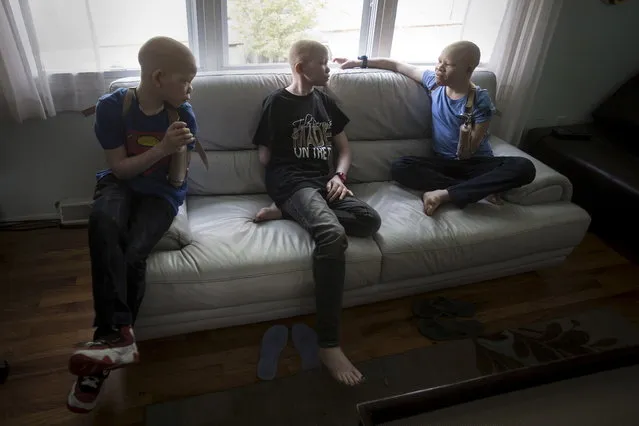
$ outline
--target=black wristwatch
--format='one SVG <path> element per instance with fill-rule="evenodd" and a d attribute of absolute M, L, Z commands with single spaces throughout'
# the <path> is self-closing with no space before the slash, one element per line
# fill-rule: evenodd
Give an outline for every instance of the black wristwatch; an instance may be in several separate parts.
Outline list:
<path fill-rule="evenodd" d="M 361 68 L 367 68 L 368 66 L 368 57 L 365 55 L 363 55 L 358 57 L 358 60 L 361 60 L 362 62 Z"/>

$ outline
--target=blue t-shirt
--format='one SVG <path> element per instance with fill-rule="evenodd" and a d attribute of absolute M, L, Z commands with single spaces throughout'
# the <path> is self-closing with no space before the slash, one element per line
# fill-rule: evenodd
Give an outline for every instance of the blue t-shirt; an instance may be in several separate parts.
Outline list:
<path fill-rule="evenodd" d="M 426 70 L 422 77 L 422 85 L 431 92 L 433 151 L 440 156 L 453 159 L 457 158 L 457 150 L 459 139 L 459 130 L 462 123 L 467 96 L 457 100 L 450 99 L 446 94 L 445 87 L 436 87 L 435 71 Z M 487 90 L 477 87 L 472 115 L 476 123 L 482 123 L 490 120 L 495 111 L 493 103 Z M 473 156 L 492 156 L 493 152 L 489 142 L 489 132 L 486 135 Z"/>
<path fill-rule="evenodd" d="M 123 118 L 122 112 L 126 89 L 122 88 L 110 94 L 104 95 L 97 101 L 94 131 L 103 149 L 107 150 L 116 148 L 125 145 L 128 156 L 138 155 L 158 144 L 163 138 L 165 133 L 169 126 L 169 118 L 166 109 L 153 116 L 148 116 L 140 111 L 138 102 L 135 96 L 127 113 Z M 167 180 L 170 156 L 166 156 L 141 174 L 126 181 L 132 190 L 141 194 L 158 196 L 166 199 L 173 207 L 176 214 L 179 207 L 185 200 L 187 189 L 187 181 L 179 188 L 172 186 Z M 184 103 L 178 109 L 180 120 L 185 122 L 193 135 L 197 134 L 197 126 L 194 114 L 190 104 Z M 111 173 L 110 169 L 100 171 L 95 175 L 98 180 Z M 189 150 L 193 150 L 194 142 L 188 145 Z"/>

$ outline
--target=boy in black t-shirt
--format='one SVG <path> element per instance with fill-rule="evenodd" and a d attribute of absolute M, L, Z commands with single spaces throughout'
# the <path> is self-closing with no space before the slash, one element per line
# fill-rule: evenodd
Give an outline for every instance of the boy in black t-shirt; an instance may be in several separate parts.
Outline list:
<path fill-rule="evenodd" d="M 344 128 L 349 120 L 332 99 L 318 90 L 314 90 L 314 86 L 325 86 L 329 79 L 328 50 L 316 41 L 302 40 L 293 44 L 289 56 L 293 79 L 289 86 L 271 93 L 264 101 L 261 119 L 253 143 L 258 146 L 260 161 L 265 167 L 266 190 L 275 204 L 261 210 L 256 217 L 256 222 L 275 219 L 285 216 L 297 222 L 311 234 L 315 242 L 313 260 L 320 358 L 335 378 L 344 384 L 353 385 L 360 383 L 363 377 L 343 353 L 339 343 L 339 332 L 345 274 L 345 251 L 347 247 L 347 236 L 370 237 L 380 228 L 381 220 L 377 212 L 363 201 L 357 199 L 345 185 L 347 173 L 351 163 L 351 154 Z M 336 170 L 332 171 L 334 153 L 338 156 Z"/>

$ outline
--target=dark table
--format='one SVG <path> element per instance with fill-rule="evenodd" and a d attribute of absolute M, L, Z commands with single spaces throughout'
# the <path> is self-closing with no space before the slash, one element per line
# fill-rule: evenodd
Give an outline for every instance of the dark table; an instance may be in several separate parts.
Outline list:
<path fill-rule="evenodd" d="M 408 421 L 409 418 L 438 410 L 487 398 L 576 378 L 626 367 L 639 365 L 639 346 L 632 346 L 603 352 L 593 353 L 581 356 L 509 371 L 445 386 L 437 387 L 358 404 L 357 409 L 360 419 L 360 426 L 374 426 L 402 420 Z"/>

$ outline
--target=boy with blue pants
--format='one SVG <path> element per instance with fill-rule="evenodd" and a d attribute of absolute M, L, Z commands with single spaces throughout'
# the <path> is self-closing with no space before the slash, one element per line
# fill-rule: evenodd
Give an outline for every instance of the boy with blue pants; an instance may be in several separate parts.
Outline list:
<path fill-rule="evenodd" d="M 89 243 L 95 316 L 93 340 L 84 344 L 71 355 L 68 370 L 77 377 L 68 396 L 67 407 L 75 413 L 87 413 L 94 408 L 103 385 L 110 371 L 138 361 L 139 355 L 132 328 L 144 295 L 146 262 L 147 256 L 169 228 L 186 195 L 186 181 L 180 184 L 169 180 L 172 156 L 186 147 L 193 148 L 197 127 L 193 111 L 188 102 L 192 88 L 191 83 L 197 70 L 194 56 L 187 47 L 175 40 L 165 37 L 157 37 L 149 40 L 141 47 L 138 57 L 141 68 L 141 81 L 136 89 L 121 89 L 100 98 L 96 106 L 95 133 L 104 151 L 109 168 L 98 173 L 93 205 L 89 221 Z"/>

